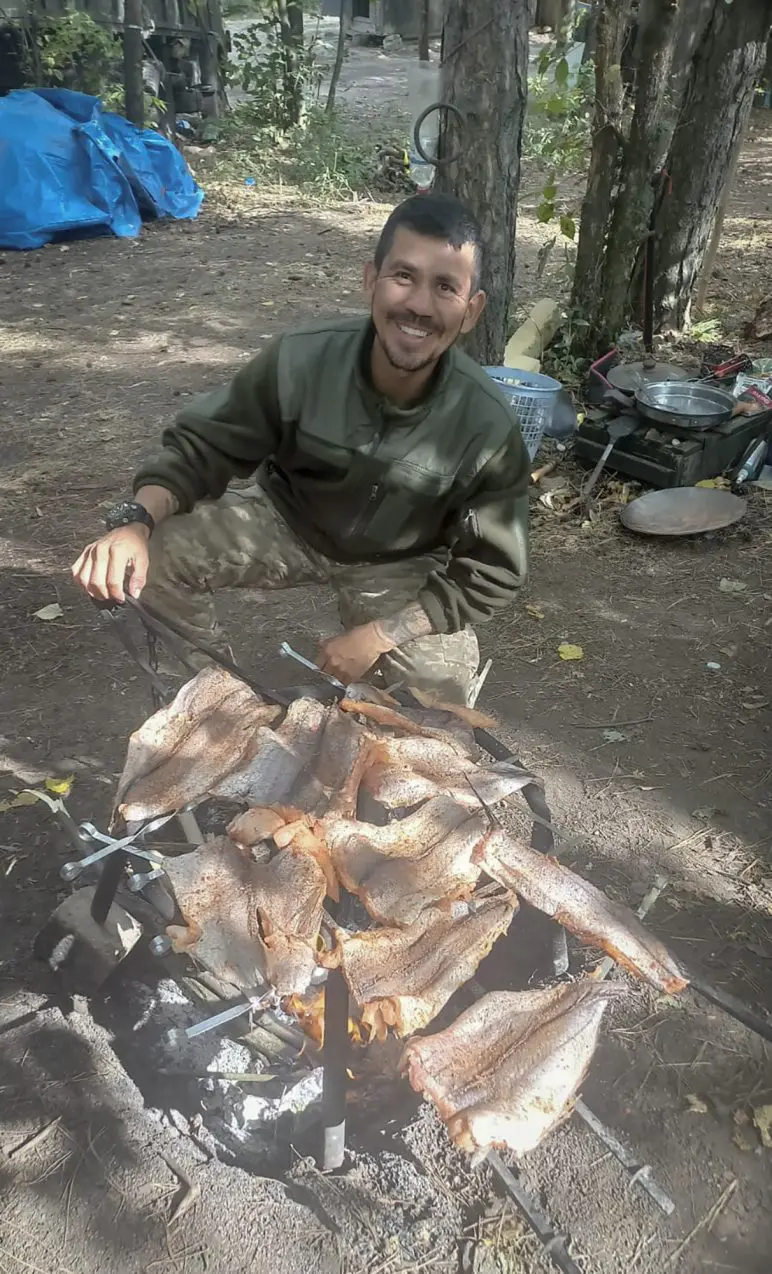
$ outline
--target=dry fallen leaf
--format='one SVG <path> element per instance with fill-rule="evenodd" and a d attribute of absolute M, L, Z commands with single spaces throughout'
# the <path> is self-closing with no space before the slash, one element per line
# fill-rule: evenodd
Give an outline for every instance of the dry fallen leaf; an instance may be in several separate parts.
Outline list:
<path fill-rule="evenodd" d="M 59 603 L 50 603 L 34 613 L 34 617 L 43 621 L 53 621 L 63 616 L 63 610 Z"/>
<path fill-rule="evenodd" d="M 0 802 L 0 813 L 21 807 L 34 805 L 38 799 L 37 795 L 33 792 L 29 791 L 22 791 L 9 800 Z"/>
<path fill-rule="evenodd" d="M 74 780 L 72 775 L 61 778 L 53 778 L 49 777 L 45 779 L 45 785 L 46 790 L 56 795 L 65 796 L 69 794 Z"/>
<path fill-rule="evenodd" d="M 768 1149 L 772 1149 L 772 1104 L 767 1104 L 753 1109 L 753 1121 L 759 1132 L 763 1146 Z"/>
<path fill-rule="evenodd" d="M 687 1112 L 700 1115 L 709 1113 L 709 1108 L 706 1102 L 701 1098 L 695 1094 L 686 1094 L 687 1108 Z"/>
<path fill-rule="evenodd" d="M 744 592 L 748 587 L 745 582 L 728 578 L 721 578 L 718 586 L 720 591 L 731 594 Z"/>
<path fill-rule="evenodd" d="M 528 615 L 537 620 L 543 620 L 545 616 L 543 610 L 532 604 L 526 604 L 525 610 Z"/>
<path fill-rule="evenodd" d="M 576 661 L 584 659 L 584 652 L 581 646 L 565 642 L 559 645 L 558 650 L 559 657 L 565 661 Z"/>

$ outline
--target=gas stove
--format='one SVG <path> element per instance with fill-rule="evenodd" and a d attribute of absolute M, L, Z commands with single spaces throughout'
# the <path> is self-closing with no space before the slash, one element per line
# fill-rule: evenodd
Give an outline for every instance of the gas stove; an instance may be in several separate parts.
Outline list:
<path fill-rule="evenodd" d="M 631 418 L 639 423 L 635 432 L 618 440 L 604 467 L 656 488 L 692 486 L 701 480 L 718 476 L 738 464 L 748 446 L 759 434 L 759 422 L 752 417 L 736 417 L 708 430 L 699 431 L 651 424 L 632 410 L 616 414 L 591 409 L 575 435 L 574 456 L 594 466 L 609 441 L 607 427 L 614 419 Z"/>

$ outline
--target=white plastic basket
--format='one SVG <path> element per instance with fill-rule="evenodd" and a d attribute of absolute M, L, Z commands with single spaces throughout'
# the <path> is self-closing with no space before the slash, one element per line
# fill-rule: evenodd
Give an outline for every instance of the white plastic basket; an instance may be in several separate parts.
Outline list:
<path fill-rule="evenodd" d="M 533 461 L 541 443 L 545 430 L 551 423 L 557 396 L 562 387 L 559 382 L 543 374 L 502 367 L 486 367 L 485 370 L 511 402 L 517 415 L 524 441 L 530 457 Z"/>

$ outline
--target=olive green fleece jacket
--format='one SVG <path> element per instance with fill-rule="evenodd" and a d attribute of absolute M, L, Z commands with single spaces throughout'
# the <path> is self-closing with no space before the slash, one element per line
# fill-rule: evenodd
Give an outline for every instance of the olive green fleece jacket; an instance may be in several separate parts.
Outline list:
<path fill-rule="evenodd" d="M 313 549 L 339 562 L 385 561 L 448 550 L 447 563 L 432 571 L 418 597 L 437 632 L 451 632 L 485 621 L 512 601 L 527 572 L 527 491 L 530 463 L 512 407 L 482 368 L 454 347 L 446 353 L 424 398 L 411 408 L 398 408 L 374 391 L 368 374 L 373 332 L 369 318 L 353 316 L 314 323 L 280 336 L 240 370 L 228 387 L 193 400 L 162 435 L 162 449 L 139 468 L 133 490 L 153 483 L 173 492 L 183 514 L 201 499 L 221 497 L 231 479 L 254 475 L 297 535 Z"/>

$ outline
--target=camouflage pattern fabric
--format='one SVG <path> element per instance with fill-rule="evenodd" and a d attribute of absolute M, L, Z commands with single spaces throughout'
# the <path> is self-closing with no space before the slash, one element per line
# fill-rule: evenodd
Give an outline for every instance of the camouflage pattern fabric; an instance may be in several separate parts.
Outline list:
<path fill-rule="evenodd" d="M 228 644 L 216 618 L 213 594 L 223 588 L 281 589 L 314 583 L 329 584 L 337 593 L 341 623 L 347 629 L 392 614 L 414 600 L 429 573 L 444 563 L 446 554 L 432 554 L 389 563 L 338 564 L 313 550 L 291 530 L 261 487 L 228 491 L 220 500 L 200 502 L 192 512 L 163 521 L 150 540 L 150 571 L 143 598 L 160 613 L 174 620 L 194 641 L 209 643 L 226 653 Z M 387 685 L 399 682 L 429 691 L 448 702 L 465 703 L 479 664 L 479 648 L 474 630 L 467 628 L 458 633 L 434 635 L 411 642 L 381 658 L 375 670 Z M 191 651 L 191 662 L 200 667 L 207 661 L 204 656 Z"/>

